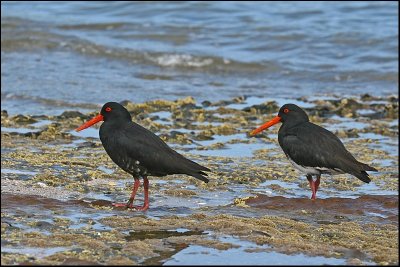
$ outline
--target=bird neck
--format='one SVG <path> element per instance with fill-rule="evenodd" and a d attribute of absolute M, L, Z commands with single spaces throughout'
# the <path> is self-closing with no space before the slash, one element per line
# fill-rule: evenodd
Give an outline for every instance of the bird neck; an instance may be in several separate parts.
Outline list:
<path fill-rule="evenodd" d="M 127 123 L 129 123 L 132 121 L 122 120 L 106 120 L 108 121 L 104 121 L 100 128 L 104 133 L 106 129 L 108 133 L 112 133 L 112 132 L 120 130 L 125 128 Z"/>
<path fill-rule="evenodd" d="M 299 125 L 304 123 L 309 122 L 308 117 L 307 118 L 301 119 L 295 119 L 291 120 L 291 119 L 285 121 L 282 125 L 279 131 L 286 131 Z"/>

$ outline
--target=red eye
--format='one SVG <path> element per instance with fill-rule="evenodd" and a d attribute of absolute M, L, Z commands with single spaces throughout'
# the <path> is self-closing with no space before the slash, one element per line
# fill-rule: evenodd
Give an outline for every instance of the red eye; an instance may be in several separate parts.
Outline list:
<path fill-rule="evenodd" d="M 283 111 L 284 113 L 288 113 L 289 111 L 288 107 L 287 109 L 286 107 Z"/>
<path fill-rule="evenodd" d="M 112 109 L 109 107 L 105 108 L 106 113 L 107 112 L 110 112 Z"/>

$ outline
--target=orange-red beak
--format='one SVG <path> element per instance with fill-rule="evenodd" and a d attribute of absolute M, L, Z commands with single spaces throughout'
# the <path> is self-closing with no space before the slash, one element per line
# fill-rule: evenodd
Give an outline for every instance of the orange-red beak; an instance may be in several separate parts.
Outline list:
<path fill-rule="evenodd" d="M 75 130 L 78 132 L 87 128 L 99 122 L 99 121 L 103 121 L 104 120 L 103 115 L 100 114 L 96 116 L 90 120 L 83 124 Z"/>
<path fill-rule="evenodd" d="M 281 117 L 277 116 L 271 120 L 265 123 L 256 129 L 250 132 L 250 136 L 253 136 L 266 129 L 278 123 L 281 119 Z"/>

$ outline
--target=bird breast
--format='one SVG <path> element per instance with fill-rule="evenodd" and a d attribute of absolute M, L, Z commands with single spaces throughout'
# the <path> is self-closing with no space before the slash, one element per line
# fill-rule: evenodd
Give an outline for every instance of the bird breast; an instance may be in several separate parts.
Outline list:
<path fill-rule="evenodd" d="M 107 153 L 113 161 L 115 163 L 122 169 L 126 172 L 136 177 L 147 175 L 151 175 L 148 172 L 146 167 L 138 160 L 130 156 L 127 152 L 124 146 L 119 143 L 117 139 L 103 134 L 99 136 L 105 149 Z"/>

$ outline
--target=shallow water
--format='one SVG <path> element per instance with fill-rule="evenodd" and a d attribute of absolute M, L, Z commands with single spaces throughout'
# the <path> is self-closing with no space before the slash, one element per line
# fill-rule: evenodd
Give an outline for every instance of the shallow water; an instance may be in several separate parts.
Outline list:
<path fill-rule="evenodd" d="M 398 85 L 398 2 L 362 2 L 350 1 L 339 3 L 307 2 L 292 3 L 280 2 L 262 2 L 258 3 L 236 2 L 75 2 L 42 3 L 2 1 L 1 18 L 2 108 L 13 114 L 59 114 L 67 109 L 77 108 L 82 111 L 88 111 L 110 100 L 117 101 L 128 100 L 139 102 L 160 98 L 173 99 L 184 96 L 191 95 L 200 101 L 224 99 L 240 95 L 258 96 L 283 99 L 322 94 L 354 95 L 364 93 L 379 95 L 396 94 Z"/>
<path fill-rule="evenodd" d="M 2 252 L 7 253 L 22 253 L 31 256 L 36 256 L 34 257 L 42 258 L 64 250 L 67 248 L 65 247 L 43 248 L 39 248 L 33 247 L 29 248 L 25 247 L 17 248 L 19 247 L 12 247 L 2 246 Z"/>
<path fill-rule="evenodd" d="M 39 172 L 29 171 L 19 170 L 4 168 L 2 168 L 1 171 L 1 173 L 8 174 L 10 173 L 20 175 L 34 175 L 38 173 Z"/>
<path fill-rule="evenodd" d="M 236 244 L 240 244 L 241 248 L 233 248 L 225 250 L 219 250 L 196 245 L 192 245 L 182 250 L 173 256 L 170 260 L 166 261 L 163 265 L 195 265 L 200 262 L 205 265 L 319 265 L 323 264 L 332 265 L 343 265 L 347 262 L 342 259 L 329 258 L 323 257 L 310 257 L 303 254 L 288 255 L 271 251 L 267 252 L 262 250 L 267 250 L 268 246 L 265 245 L 259 246 L 251 242 L 241 240 L 237 238 L 228 236 L 229 237 L 220 237 L 220 241 Z"/>

